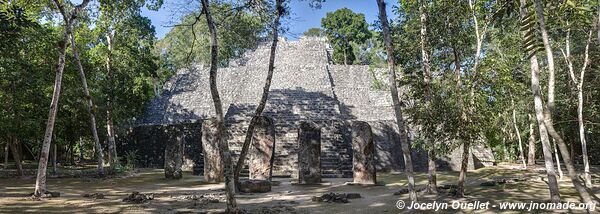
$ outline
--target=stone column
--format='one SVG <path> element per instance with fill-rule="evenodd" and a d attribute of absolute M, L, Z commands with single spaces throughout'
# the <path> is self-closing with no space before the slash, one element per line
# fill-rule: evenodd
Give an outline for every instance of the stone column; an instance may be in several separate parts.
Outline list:
<path fill-rule="evenodd" d="M 352 140 L 353 162 L 353 182 L 359 184 L 375 184 L 376 182 L 375 154 L 375 146 L 373 140 L 373 134 L 370 126 L 367 122 L 361 121 L 355 121 L 352 125 Z"/>
<path fill-rule="evenodd" d="M 307 122 L 301 122 L 298 131 L 298 183 L 305 184 L 316 184 L 321 182 L 320 153 L 321 155 L 321 130 L 316 124 Z"/>
<path fill-rule="evenodd" d="M 252 142 L 252 146 L 250 151 L 249 174 L 249 179 L 266 180 L 270 180 L 271 164 L 271 160 L 274 154 L 275 138 L 275 132 L 273 120 L 268 117 L 264 116 L 259 116 L 253 132 Z"/>
<path fill-rule="evenodd" d="M 211 118 L 206 120 L 202 124 L 202 149 L 204 157 L 204 178 L 205 182 L 212 183 L 218 183 L 224 181 L 224 170 L 223 161 L 219 151 L 219 137 L 217 132 L 218 128 L 218 124 L 215 118 Z"/>
<path fill-rule="evenodd" d="M 164 127 L 163 131 L 166 132 L 167 138 L 165 149 L 164 164 L 165 178 L 170 179 L 182 179 L 183 150 L 183 136 L 182 132 L 176 130 L 175 127 Z"/>

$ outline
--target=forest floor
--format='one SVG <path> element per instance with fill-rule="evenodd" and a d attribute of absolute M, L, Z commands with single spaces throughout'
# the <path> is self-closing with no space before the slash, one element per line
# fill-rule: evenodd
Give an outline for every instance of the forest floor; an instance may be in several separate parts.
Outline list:
<path fill-rule="evenodd" d="M 194 176 L 186 172 L 182 180 L 166 180 L 162 170 L 152 169 L 141 169 L 136 172 L 122 177 L 106 179 L 84 178 L 49 178 L 48 183 L 48 190 L 61 192 L 60 198 L 33 199 L 27 196 L 34 191 L 35 180 L 33 177 L 19 178 L 0 178 L 0 213 L 21 213 L 26 212 L 49 213 L 206 213 L 223 211 L 225 207 L 223 192 L 223 184 L 204 184 L 201 176 Z M 281 183 L 272 187 L 272 191 L 268 193 L 243 194 L 237 196 L 239 206 L 250 213 L 400 213 L 406 212 L 415 213 L 428 213 L 432 211 L 415 211 L 401 210 L 396 207 L 397 200 L 409 201 L 407 194 L 395 195 L 393 193 L 406 186 L 406 178 L 404 174 L 390 173 L 378 173 L 377 178 L 383 185 L 367 186 L 345 185 L 351 178 L 324 179 L 323 184 L 315 186 L 293 185 L 290 178 L 274 178 Z M 470 202 L 480 201 L 484 203 L 488 201 L 493 205 L 505 202 L 547 202 L 549 193 L 543 172 L 519 170 L 504 166 L 496 166 L 469 171 L 467 178 L 466 199 L 457 199 L 447 193 L 433 194 L 419 193 L 419 202 L 448 202 L 450 207 L 453 201 Z M 343 193 L 359 193 L 363 198 L 350 199 L 348 203 L 313 202 L 311 198 L 328 192 Z M 560 183 L 562 201 L 579 202 L 579 198 L 569 179 L 565 177 Z M 134 191 L 154 194 L 154 199 L 142 204 L 132 204 L 121 201 Z M 456 184 L 458 172 L 439 172 L 438 179 L 439 185 Z M 526 180 L 491 186 L 481 186 L 482 182 L 502 178 L 530 178 Z M 483 210 L 440 210 L 441 213 L 495 213 L 503 211 L 491 207 Z M 418 185 L 425 185 L 427 181 L 427 173 L 417 173 Z M 102 193 L 105 199 L 92 199 L 82 194 Z M 585 210 L 562 210 L 563 213 L 585 213 Z M 592 189 L 596 196 L 600 196 L 600 185 Z M 504 211 L 504 213 L 523 213 L 518 210 Z M 534 210 L 533 213 L 544 213 L 548 210 Z M 594 176 L 598 176 L 599 172 L 595 167 Z"/>

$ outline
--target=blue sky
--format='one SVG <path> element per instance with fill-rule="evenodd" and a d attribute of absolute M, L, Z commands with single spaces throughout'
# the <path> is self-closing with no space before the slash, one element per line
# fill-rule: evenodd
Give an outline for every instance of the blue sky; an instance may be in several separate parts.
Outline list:
<path fill-rule="evenodd" d="M 358 13 L 363 13 L 368 23 L 373 23 L 373 21 L 377 19 L 378 11 L 377 5 L 375 0 L 328 0 L 323 4 L 321 9 L 314 9 L 309 6 L 307 1 L 292 0 L 290 4 L 291 11 L 291 15 L 284 24 L 290 29 L 286 35 L 288 39 L 295 40 L 306 30 L 313 27 L 320 27 L 320 22 L 327 12 L 331 12 L 344 7 L 348 8 Z M 143 11 L 143 15 L 149 17 L 156 29 L 157 37 L 162 38 L 171 29 L 170 25 L 177 21 L 179 15 L 175 12 L 173 10 L 172 4 L 169 4 L 169 0 L 166 0 L 165 6 L 158 11 L 150 11 L 144 8 Z M 388 5 L 387 9 L 389 18 L 393 17 L 391 6 L 399 4 L 396 1 L 386 1 Z"/>

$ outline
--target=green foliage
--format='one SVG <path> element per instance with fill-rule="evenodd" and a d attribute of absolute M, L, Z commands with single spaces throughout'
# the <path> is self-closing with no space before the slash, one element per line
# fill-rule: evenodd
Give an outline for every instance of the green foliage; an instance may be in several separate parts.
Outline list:
<path fill-rule="evenodd" d="M 160 55 L 161 70 L 167 70 L 183 68 L 196 64 L 204 64 L 208 65 L 210 61 L 210 39 L 205 19 L 199 18 L 198 20 L 199 12 L 194 12 L 182 17 L 178 24 L 162 39 L 156 45 L 155 53 Z M 261 36 L 266 32 L 266 25 L 259 15 L 246 11 L 233 12 L 232 5 L 224 3 L 211 4 L 211 11 L 217 23 L 217 32 L 220 45 L 219 50 L 219 66 L 227 66 L 230 60 L 240 57 L 245 51 L 256 47 L 261 40 Z"/>
<path fill-rule="evenodd" d="M 124 165 L 124 169 L 127 171 L 131 171 L 135 169 L 137 163 L 139 158 L 137 153 L 138 151 L 136 150 L 126 151 L 125 156 L 126 164 Z"/>
<path fill-rule="evenodd" d="M 302 34 L 305 36 L 312 37 L 320 37 L 325 36 L 325 31 L 323 29 L 319 28 L 310 28 Z"/>
<path fill-rule="evenodd" d="M 371 33 L 368 29 L 368 25 L 365 19 L 364 14 L 360 13 L 355 13 L 347 8 L 343 8 L 329 13 L 321 20 L 321 26 L 325 29 L 325 33 L 330 42 L 334 47 L 334 60 L 338 63 L 351 64 L 354 62 L 355 58 L 351 43 L 361 44 L 371 37 Z"/>

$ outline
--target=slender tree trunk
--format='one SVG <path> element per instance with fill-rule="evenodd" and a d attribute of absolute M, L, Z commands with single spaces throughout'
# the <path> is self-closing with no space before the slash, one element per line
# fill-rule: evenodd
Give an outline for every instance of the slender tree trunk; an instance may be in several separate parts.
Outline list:
<path fill-rule="evenodd" d="M 431 77 L 429 61 L 429 57 L 427 45 L 427 13 L 425 4 L 425 0 L 420 0 L 419 5 L 421 26 L 420 30 L 421 50 L 422 59 L 423 67 L 423 78 L 425 90 L 425 105 L 427 119 L 432 121 L 430 109 L 431 103 L 431 96 L 430 81 Z M 437 193 L 437 188 L 436 159 L 435 142 L 427 137 L 426 139 L 428 146 L 428 182 L 427 191 L 430 193 Z"/>
<path fill-rule="evenodd" d="M 58 99 L 59 101 L 63 73 L 65 61 L 65 54 L 67 46 L 68 41 L 68 37 L 70 33 L 70 23 L 66 20 L 66 25 L 62 43 L 60 44 L 59 55 L 58 68 L 56 74 L 54 86 L 54 90 L 50 107 L 48 119 L 40 156 L 37 173 L 36 186 L 35 190 L 34 195 L 39 197 L 47 192 L 46 185 L 46 173 L 48 158 L 49 151 L 52 138 L 53 134 L 54 124 L 56 118 L 56 114 L 58 110 Z"/>
<path fill-rule="evenodd" d="M 521 135 L 516 118 L 516 111 L 514 103 L 514 99 L 511 98 L 512 109 L 512 113 L 513 125 L 515 129 L 515 131 L 517 135 L 519 150 L 519 158 L 521 159 L 524 169 L 528 168 L 525 160 L 524 155 L 522 144 L 522 142 Z"/>
<path fill-rule="evenodd" d="M 536 164 L 536 159 L 535 161 L 536 155 L 536 143 L 534 126 L 535 122 L 531 113 L 528 114 L 529 124 L 529 129 L 528 148 L 528 158 L 527 165 L 530 166 L 535 166 Z"/>
<path fill-rule="evenodd" d="M 4 164 L 3 168 L 6 170 L 8 168 L 9 150 L 9 142 L 7 142 L 4 149 Z"/>
<path fill-rule="evenodd" d="M 503 139 L 502 137 L 503 157 L 503 161 L 509 161 L 509 156 L 508 152 L 506 136 L 507 134 L 506 127 L 503 126 L 502 131 Z"/>
<path fill-rule="evenodd" d="M 84 160 L 83 145 L 83 139 L 84 138 L 80 137 L 79 142 L 79 161 L 81 164 Z"/>
<path fill-rule="evenodd" d="M 463 107 L 461 115 L 463 121 L 468 125 L 470 130 L 465 133 L 466 136 L 463 143 L 463 152 L 460 172 L 458 182 L 458 186 L 456 194 L 457 197 L 464 197 L 466 177 L 468 166 L 468 159 L 470 155 L 470 145 L 476 140 L 477 136 L 470 127 L 474 127 L 472 115 L 476 114 L 475 97 L 475 90 L 477 86 L 478 80 L 477 76 L 478 72 L 478 66 L 480 61 L 483 42 L 487 29 L 487 23 L 481 31 L 480 30 L 476 13 L 476 6 L 472 0 L 468 1 L 475 30 L 476 47 L 473 66 L 471 70 L 471 83 L 469 86 L 469 104 L 466 108 L 466 112 Z M 460 78 L 460 70 L 458 70 L 457 74 Z M 459 79 L 458 88 L 462 84 Z M 461 106 L 465 105 L 460 104 Z"/>
<path fill-rule="evenodd" d="M 571 30 L 570 27 L 567 30 L 565 41 L 566 44 L 565 47 L 566 52 L 561 50 L 567 64 L 569 75 L 571 79 L 575 85 L 575 90 L 578 96 L 577 108 L 578 118 L 579 134 L 580 142 L 582 146 L 582 152 L 584 167 L 584 179 L 586 187 L 591 188 L 592 186 L 591 180 L 591 176 L 589 172 L 589 160 L 587 151 L 587 147 L 585 135 L 585 128 L 583 116 L 583 88 L 585 73 L 588 66 L 590 64 L 589 59 L 589 46 L 591 42 L 592 36 L 592 30 L 589 31 L 584 53 L 584 60 L 579 77 L 579 78 L 575 76 L 574 68 L 571 54 L 570 49 L 570 34 Z M 573 146 L 571 146 L 571 151 L 573 155 L 574 153 Z M 571 160 L 574 157 L 571 155 Z M 569 25 L 568 21 L 566 25 Z"/>
<path fill-rule="evenodd" d="M 215 109 L 218 125 L 217 136 L 219 136 L 219 141 L 220 152 L 224 162 L 225 170 L 224 174 L 225 180 L 225 188 L 227 203 L 226 213 L 237 213 L 241 212 L 237 205 L 235 197 L 235 182 L 233 176 L 233 168 L 230 151 L 226 140 L 224 139 L 225 133 L 224 117 L 222 105 L 217 86 L 217 74 L 218 52 L 218 48 L 217 31 L 211 14 L 209 0 L 201 0 L 202 9 L 205 16 L 211 39 L 211 59 L 209 76 L 210 82 L 210 90 Z"/>
<path fill-rule="evenodd" d="M 458 186 L 456 195 L 460 197 L 464 197 L 464 184 L 466 179 L 466 175 L 468 167 L 468 158 L 470 154 L 469 151 L 470 143 L 467 139 L 463 144 L 463 149 L 461 159 L 461 165 L 458 182 Z M 453 49 L 455 69 L 455 73 L 457 81 L 456 86 L 456 93 L 460 94 L 462 90 L 462 81 L 461 74 L 460 57 L 458 52 L 455 47 Z M 468 120 L 467 115 L 462 98 L 463 97 L 458 97 L 458 106 L 461 113 L 461 122 L 466 123 Z M 465 134 L 464 130 L 461 130 L 461 139 Z M 459 127 L 462 129 L 465 127 L 461 126 Z"/>
<path fill-rule="evenodd" d="M 53 0 L 54 4 L 60 11 L 63 17 L 65 24 L 65 31 L 62 39 L 59 45 L 59 56 L 57 70 L 55 77 L 54 90 L 49 110 L 49 114 L 40 156 L 38 167 L 34 196 L 38 197 L 47 192 L 46 179 L 46 173 L 48 160 L 48 156 L 50 148 L 56 116 L 58 109 L 58 104 L 62 82 L 63 73 L 65 64 L 65 55 L 67 46 L 72 29 L 73 20 L 82 9 L 86 7 L 90 0 L 83 0 L 81 4 L 75 7 L 69 15 L 64 11 L 64 6 L 57 0 Z"/>
<path fill-rule="evenodd" d="M 589 169 L 589 161 L 586 142 L 585 132 L 585 128 L 583 114 L 583 103 L 584 105 L 583 89 L 585 73 L 588 65 L 589 65 L 589 46 L 591 42 L 592 34 L 592 30 L 590 30 L 588 34 L 588 38 L 585 49 L 584 56 L 584 62 L 580 74 L 579 81 L 577 85 L 578 99 L 578 113 L 579 135 L 582 148 L 583 161 L 584 165 L 584 176 L 585 184 L 588 188 L 592 188 L 591 175 Z"/>
<path fill-rule="evenodd" d="M 534 96 L 534 102 L 540 137 L 542 144 L 542 148 L 544 155 L 544 160 L 548 178 L 548 184 L 550 191 L 551 197 L 551 201 L 555 203 L 560 202 L 560 196 L 556 179 L 556 175 L 552 161 L 552 152 L 550 146 L 548 134 L 547 127 L 544 121 L 545 119 L 543 111 L 543 107 L 541 95 L 541 91 L 539 81 L 539 68 L 537 62 L 537 58 L 538 57 L 534 56 L 530 59 L 531 63 L 531 70 L 532 76 L 531 80 L 532 84 L 532 89 Z"/>
<path fill-rule="evenodd" d="M 9 140 L 10 149 L 12 152 L 13 157 L 19 176 L 24 176 L 24 173 L 22 164 L 22 160 L 21 151 L 19 145 L 18 139 L 16 137 L 12 136 L 11 136 Z"/>
<path fill-rule="evenodd" d="M 389 85 L 393 103 L 396 120 L 398 127 L 400 139 L 401 147 L 402 148 L 405 165 L 405 171 L 408 181 L 408 188 L 411 201 L 417 201 L 417 195 L 414 187 L 415 183 L 413 172 L 410 143 L 406 132 L 406 128 L 402 114 L 401 104 L 398 96 L 398 92 L 396 84 L 395 65 L 393 54 L 393 45 L 386 12 L 386 6 L 384 0 L 377 0 L 379 11 L 379 19 L 382 25 L 384 40 L 386 48 L 389 77 Z"/>
<path fill-rule="evenodd" d="M 234 179 L 236 184 L 239 188 L 239 179 L 240 173 L 243 167 L 252 138 L 257 119 L 262 113 L 266 106 L 267 101 L 269 93 L 274 70 L 275 57 L 277 48 L 278 40 L 278 31 L 280 23 L 280 18 L 285 13 L 283 4 L 285 0 L 277 0 L 275 5 L 277 12 L 272 28 L 272 35 L 273 35 L 271 48 L 267 75 L 263 89 L 262 95 L 258 105 L 248 127 L 245 138 L 235 170 L 234 175 Z"/>
<path fill-rule="evenodd" d="M 79 74 L 82 84 L 84 94 L 87 106 L 87 110 L 90 118 L 90 126 L 97 153 L 97 163 L 98 173 L 101 177 L 104 176 L 104 159 L 102 146 L 99 139 L 97 131 L 96 119 L 95 114 L 95 109 L 88 87 L 87 81 L 79 55 L 77 49 L 76 43 L 74 37 L 74 33 L 71 33 L 70 39 L 72 51 L 79 70 Z"/>
<path fill-rule="evenodd" d="M 562 182 L 564 175 L 561 167 L 560 160 L 557 148 L 555 141 L 555 140 L 552 139 L 554 151 L 557 167 L 557 169 L 559 174 L 559 178 Z"/>
<path fill-rule="evenodd" d="M 554 99 L 555 95 L 554 90 L 555 86 L 553 53 L 546 28 L 541 0 L 535 0 L 535 6 L 543 42 L 546 52 L 549 71 L 548 82 L 548 98 L 547 107 L 544 112 L 544 124 L 546 125 L 548 132 L 556 142 L 558 145 L 570 178 L 585 203 L 595 203 L 583 185 L 579 180 L 565 142 L 555 129 L 553 125 L 552 116 L 552 112 L 554 108 Z"/>
<path fill-rule="evenodd" d="M 543 103 L 541 95 L 541 90 L 539 80 L 539 67 L 537 57 L 535 54 L 530 57 L 531 77 L 531 86 L 534 97 L 534 108 L 541 140 L 544 157 L 544 161 L 548 178 L 548 183 L 550 194 L 551 201 L 554 203 L 560 203 L 560 196 L 558 188 L 558 184 L 556 178 L 556 172 L 555 172 L 548 134 L 547 128 L 544 122 Z M 525 6 L 526 4 L 526 0 L 520 0 L 521 5 L 520 8 L 520 16 L 522 20 L 526 17 L 527 13 Z M 522 36 L 524 37 L 525 33 L 524 31 Z"/>
<path fill-rule="evenodd" d="M 106 64 L 107 74 L 108 78 L 109 92 L 107 99 L 107 108 L 106 112 L 107 116 L 107 136 L 109 160 L 110 166 L 113 170 L 118 164 L 118 159 L 116 150 L 115 135 L 112 110 L 113 106 L 112 100 L 113 96 L 113 82 L 112 61 L 113 42 L 114 34 L 108 31 L 106 38 L 107 39 L 108 53 Z"/>

